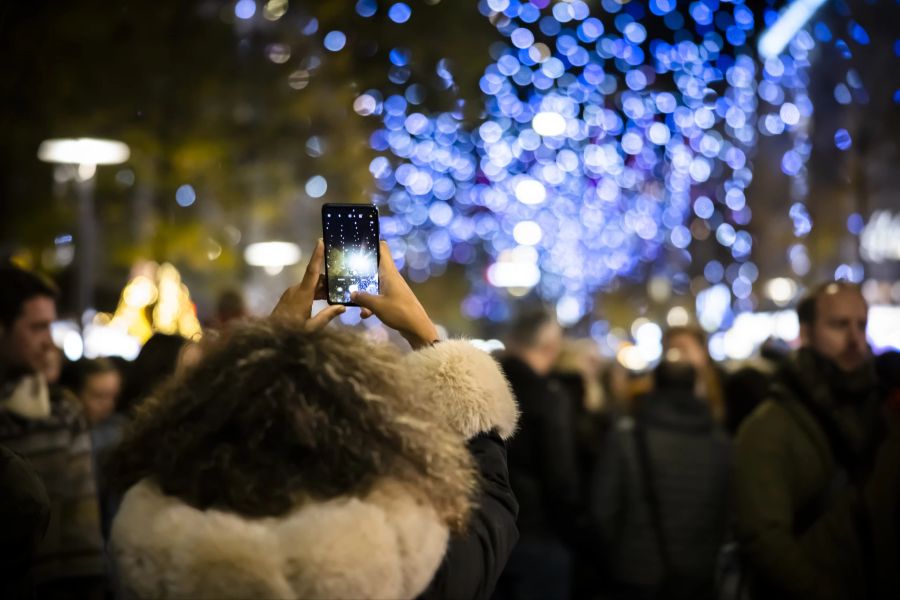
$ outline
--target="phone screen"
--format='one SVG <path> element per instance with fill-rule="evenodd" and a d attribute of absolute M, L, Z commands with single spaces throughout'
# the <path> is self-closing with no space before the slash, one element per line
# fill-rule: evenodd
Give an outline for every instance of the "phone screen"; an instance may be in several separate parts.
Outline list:
<path fill-rule="evenodd" d="M 355 204 L 325 204 L 322 209 L 323 235 L 325 247 L 325 260 L 327 287 L 327 297 L 329 304 L 353 305 L 349 296 L 356 291 L 362 291 L 373 294 L 379 293 L 378 273 L 379 251 L 379 229 L 377 208 L 373 205 Z"/>

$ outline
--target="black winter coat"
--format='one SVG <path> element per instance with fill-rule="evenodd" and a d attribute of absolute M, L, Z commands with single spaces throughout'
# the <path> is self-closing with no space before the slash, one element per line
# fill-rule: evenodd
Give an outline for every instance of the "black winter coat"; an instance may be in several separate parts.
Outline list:
<path fill-rule="evenodd" d="M 729 478 L 731 467 L 730 442 L 714 423 L 707 404 L 687 392 L 656 392 L 643 398 L 636 417 L 623 417 L 609 436 L 595 474 L 591 506 L 595 523 L 609 561 L 608 568 L 612 586 L 653 597 L 665 584 L 668 597 L 712 598 L 717 553 L 726 536 Z M 652 513 L 638 445 L 637 427 L 642 427 L 651 480 L 657 497 L 662 528 L 670 559 L 670 571 L 666 573 Z"/>
<path fill-rule="evenodd" d="M 519 537 L 516 521 L 519 507 L 509 483 L 506 445 L 496 432 L 479 434 L 468 442 L 468 446 L 478 466 L 481 482 L 481 491 L 466 535 L 452 535 L 443 562 L 429 586 L 419 598 L 425 599 L 486 599 L 490 597 L 512 551 Z"/>
<path fill-rule="evenodd" d="M 571 540 L 579 495 L 579 482 L 575 451 L 576 446 L 573 405 L 559 384 L 536 373 L 522 361 L 512 356 L 500 357 L 500 362 L 519 404 L 521 414 L 518 433 L 509 443 L 509 464 L 510 480 L 520 506 L 518 526 L 523 537 Z"/>

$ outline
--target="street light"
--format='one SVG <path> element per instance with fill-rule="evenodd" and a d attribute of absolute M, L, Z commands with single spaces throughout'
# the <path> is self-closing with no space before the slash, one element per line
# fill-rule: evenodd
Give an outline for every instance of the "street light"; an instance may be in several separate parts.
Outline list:
<path fill-rule="evenodd" d="M 80 323 L 82 315 L 93 303 L 94 274 L 93 270 L 96 241 L 96 226 L 94 210 L 94 177 L 97 165 L 114 165 L 126 162 L 130 156 L 129 147 L 123 142 L 105 139 L 85 138 L 74 139 L 52 139 L 43 141 L 38 148 L 37 156 L 41 161 L 56 164 L 77 165 L 76 187 L 79 200 L 78 237 L 76 241 L 76 250 L 78 257 L 77 309 Z"/>
<path fill-rule="evenodd" d="M 256 242 L 247 246 L 244 252 L 245 261 L 252 266 L 263 267 L 266 272 L 271 275 L 276 275 L 282 271 L 284 267 L 298 263 L 301 258 L 301 251 L 296 243 L 280 241 Z"/>
<path fill-rule="evenodd" d="M 38 150 L 38 158 L 47 163 L 109 165 L 120 164 L 127 161 L 130 156 L 130 149 L 125 143 L 113 140 L 88 138 L 79 138 L 75 139 L 53 139 L 42 142 Z"/>

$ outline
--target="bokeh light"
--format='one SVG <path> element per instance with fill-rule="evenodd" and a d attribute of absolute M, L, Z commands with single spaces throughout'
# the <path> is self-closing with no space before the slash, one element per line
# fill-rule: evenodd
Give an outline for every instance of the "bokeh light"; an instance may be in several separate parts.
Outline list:
<path fill-rule="evenodd" d="M 188 184 L 184 184 L 177 189 L 175 195 L 177 204 L 182 207 L 187 207 L 192 205 L 196 200 L 196 193 L 193 187 Z"/>
<path fill-rule="evenodd" d="M 328 33 L 324 38 L 323 43 L 326 49 L 333 52 L 337 52 L 344 48 L 346 41 L 346 36 L 343 32 L 335 30 Z"/>
<path fill-rule="evenodd" d="M 733 315 L 752 306 L 758 269 L 752 262 L 754 239 L 749 231 L 752 215 L 746 192 L 752 181 L 752 158 L 761 136 L 789 135 L 790 145 L 781 156 L 780 167 L 791 183 L 790 219 L 798 241 L 808 235 L 813 224 L 804 202 L 808 191 L 806 164 L 812 151 L 808 127 L 814 112 L 808 89 L 809 56 L 817 43 L 833 37 L 826 25 L 799 31 L 780 55 L 761 60 L 749 41 L 777 15 L 771 10 L 763 23 L 743 4 L 697 0 L 680 13 L 674 0 L 623 3 L 605 0 L 595 7 L 583 2 L 481 0 L 478 8 L 506 40 L 491 47 L 491 60 L 480 78 L 484 116 L 477 124 L 468 122 L 461 109 L 430 113 L 414 106 L 413 81 L 393 82 L 398 88 L 364 92 L 353 103 L 357 114 L 377 116 L 381 124 L 369 142 L 380 155 L 369 165 L 378 190 L 374 199 L 383 209 L 382 232 L 414 279 L 442 273 L 448 261 L 470 266 L 472 290 L 462 309 L 471 318 L 503 319 L 505 300 L 527 288 L 556 305 L 568 319 L 590 313 L 596 294 L 623 278 L 638 278 L 653 268 L 687 291 L 689 280 L 683 273 L 700 244 L 718 258 L 698 263 L 707 287 L 690 291 L 708 294 L 697 306 L 702 325 L 711 331 L 728 324 Z M 810 269 L 803 244 L 790 254 L 790 267 L 800 276 Z M 450 62 L 440 58 L 434 71 L 449 91 L 456 85 Z M 387 56 L 393 68 L 407 67 L 416 60 L 400 47 Z M 394 3 L 387 11 L 392 22 L 404 23 L 412 12 L 405 3 Z M 849 134 L 837 132 L 834 143 L 843 150 L 850 146 Z M 848 32 L 860 44 L 865 32 L 857 26 Z M 847 94 L 857 79 L 848 74 Z"/>

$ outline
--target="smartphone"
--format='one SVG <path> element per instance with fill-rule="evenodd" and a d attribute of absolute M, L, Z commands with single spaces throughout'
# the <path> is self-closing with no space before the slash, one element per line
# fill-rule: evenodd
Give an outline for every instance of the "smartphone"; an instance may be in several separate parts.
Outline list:
<path fill-rule="evenodd" d="M 325 271 L 327 286 L 327 300 L 329 304 L 340 304 L 348 306 L 356 306 L 350 299 L 350 295 L 357 290 L 373 294 L 379 294 L 378 265 L 380 260 L 378 211 L 374 205 L 358 204 L 335 204 L 329 203 L 322 206 L 323 237 L 325 249 Z"/>

